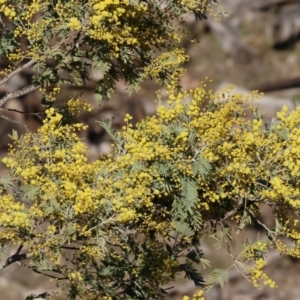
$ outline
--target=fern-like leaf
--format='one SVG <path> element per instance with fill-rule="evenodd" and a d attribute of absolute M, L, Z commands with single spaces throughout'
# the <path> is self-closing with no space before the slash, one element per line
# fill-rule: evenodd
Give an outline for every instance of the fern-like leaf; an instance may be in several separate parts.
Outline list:
<path fill-rule="evenodd" d="M 194 162 L 193 167 L 193 172 L 196 177 L 199 173 L 201 175 L 203 179 L 209 174 L 212 168 L 211 165 L 204 157 L 201 156 Z"/>
<path fill-rule="evenodd" d="M 208 287 L 211 287 L 217 283 L 219 283 L 223 289 L 225 283 L 228 281 L 228 272 L 225 270 L 219 269 L 215 269 L 208 277 L 206 281 Z"/>
<path fill-rule="evenodd" d="M 112 128 L 112 120 L 108 120 L 104 121 L 98 121 L 99 125 L 103 127 L 109 135 L 115 144 L 117 148 L 118 149 L 120 150 L 122 146 L 123 142 L 121 137 L 118 133 L 117 131 Z"/>
<path fill-rule="evenodd" d="M 187 237 L 191 237 L 194 233 L 194 231 L 185 223 L 181 222 L 173 221 L 173 223 L 175 227 L 176 230 L 180 233 Z"/>
<path fill-rule="evenodd" d="M 180 268 L 185 272 L 185 278 L 187 278 L 193 281 L 194 281 L 195 285 L 198 286 L 203 287 L 203 289 L 206 285 L 205 281 L 202 275 L 192 266 L 188 264 L 180 264 Z"/>
<path fill-rule="evenodd" d="M 186 177 L 185 177 L 181 179 L 182 191 L 182 195 L 184 199 L 185 203 L 186 209 L 190 214 L 193 214 L 195 206 L 198 196 L 197 188 L 195 182 L 190 179 Z"/>
<path fill-rule="evenodd" d="M 194 262 L 199 263 L 204 254 L 202 250 L 198 247 L 194 249 L 189 252 L 186 256 L 188 258 Z"/>
<path fill-rule="evenodd" d="M 28 201 L 33 201 L 36 197 L 40 189 L 40 187 L 36 186 L 22 186 L 21 189 L 23 196 L 24 199 Z"/>
<path fill-rule="evenodd" d="M 0 184 L 6 189 L 10 189 L 13 185 L 13 178 L 10 173 L 6 173 L 6 174 L 2 176 L 0 180 Z"/>

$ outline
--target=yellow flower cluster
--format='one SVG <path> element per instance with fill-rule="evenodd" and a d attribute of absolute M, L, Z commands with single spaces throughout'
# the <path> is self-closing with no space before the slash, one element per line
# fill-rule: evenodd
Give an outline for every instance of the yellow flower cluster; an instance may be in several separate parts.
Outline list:
<path fill-rule="evenodd" d="M 75 30 L 80 30 L 81 26 L 81 22 L 75 17 L 74 17 L 70 18 L 70 19 L 68 23 L 68 27 L 70 27 L 70 29 Z"/>
<path fill-rule="evenodd" d="M 77 272 L 70 272 L 68 275 L 69 280 L 72 282 L 79 282 L 77 281 L 81 282 L 83 279 L 81 273 Z"/>
<path fill-rule="evenodd" d="M 247 267 L 246 266 L 246 270 L 249 274 L 252 282 L 255 287 L 260 288 L 261 286 L 258 281 L 262 281 L 264 285 L 266 285 L 270 287 L 271 288 L 275 288 L 277 287 L 276 283 L 267 276 L 262 270 L 262 268 L 268 263 L 263 259 L 261 258 L 256 260 L 255 259 L 256 267 L 253 268 Z"/>
<path fill-rule="evenodd" d="M 74 81 L 79 85 L 88 78 L 91 70 L 96 71 L 103 74 L 104 78 L 97 90 L 98 100 L 102 97 L 108 97 L 115 87 L 117 78 L 123 78 L 130 86 L 130 90 L 138 88 L 142 80 L 146 78 L 153 78 L 166 85 L 179 84 L 180 78 L 184 70 L 179 66 L 188 60 L 183 50 L 177 49 L 179 43 L 187 33 L 180 25 L 187 12 L 193 12 L 197 15 L 204 14 L 209 5 L 207 0 L 196 1 L 192 0 L 176 1 L 171 1 L 169 6 L 163 5 L 155 0 L 146 1 L 114 0 L 91 0 L 83 1 L 79 0 L 65 1 L 34 0 L 29 2 L 24 0 L 0 1 L 0 11 L 9 18 L 11 22 L 9 32 L 13 33 L 15 45 L 20 36 L 28 40 L 28 46 L 22 58 L 35 60 L 38 67 L 47 65 L 48 61 L 52 61 L 56 64 L 55 72 L 44 72 L 39 78 L 40 85 L 47 88 L 46 98 L 53 101 L 55 97 L 47 94 L 53 85 L 69 82 L 69 76 L 58 76 L 62 71 L 73 77 Z M 13 57 L 17 52 L 17 48 L 10 47 L 7 54 Z M 168 50 L 169 54 L 159 55 L 164 49 Z"/>
<path fill-rule="evenodd" d="M 203 291 L 201 290 L 199 291 L 195 294 L 194 294 L 192 298 L 187 296 L 184 296 L 182 300 L 203 300 L 205 299 L 203 293 Z"/>
<path fill-rule="evenodd" d="M 150 253 L 137 253 L 137 263 L 132 265 L 132 272 L 137 276 L 143 274 L 145 268 L 151 269 L 152 284 L 165 282 L 179 271 L 177 262 L 163 250 L 160 242 L 147 238 L 152 231 L 162 241 L 167 242 L 176 228 L 176 221 L 172 217 L 179 201 L 183 201 L 180 210 L 190 205 L 192 213 L 183 211 L 188 217 L 181 222 L 186 222 L 197 213 L 200 217 L 195 229 L 199 233 L 204 234 L 204 226 L 213 219 L 218 221 L 235 209 L 241 199 L 247 199 L 248 212 L 255 214 L 260 203 L 283 207 L 289 211 L 292 207 L 298 214 L 299 206 L 298 174 L 290 164 L 300 159 L 299 144 L 300 108 L 287 115 L 284 107 L 278 120 L 268 128 L 263 126 L 260 118 L 247 122 L 242 104 L 245 99 L 242 95 L 234 95 L 227 101 L 222 100 L 221 94 L 214 96 L 211 91 L 206 90 L 204 81 L 199 88 L 178 93 L 169 88 L 167 104 L 158 104 L 157 114 L 142 121 L 133 128 L 129 115 L 125 115 L 125 125 L 122 131 L 113 135 L 116 143 L 113 151 L 106 157 L 102 157 L 94 163 L 88 163 L 87 158 L 88 149 L 76 134 L 77 130 L 85 128 L 82 124 L 64 125 L 64 116 L 52 108 L 46 110 L 46 118 L 43 125 L 36 134 L 27 134 L 20 139 L 15 138 L 8 157 L 3 160 L 24 188 L 33 190 L 29 195 L 30 201 L 25 214 L 17 196 L 2 194 L 1 211 L 10 211 L 15 221 L 0 214 L 0 221 L 5 230 L 0 232 L 0 240 L 20 241 L 24 227 L 34 233 L 39 219 L 47 219 L 51 225 L 43 232 L 39 233 L 38 239 L 45 238 L 46 242 L 36 247 L 37 240 L 24 238 L 23 243 L 37 255 L 39 251 L 44 251 L 52 261 L 59 264 L 59 256 L 53 249 L 63 241 L 80 242 L 79 257 L 105 257 L 106 252 L 103 246 L 98 253 L 93 246 L 98 243 L 105 245 L 106 233 L 110 238 L 111 245 L 120 245 L 123 251 L 110 253 L 119 262 L 128 250 L 124 244 L 124 232 L 131 232 L 131 238 L 143 239 L 144 247 L 151 249 L 157 259 L 157 263 L 148 260 Z M 246 243 L 240 255 L 244 261 L 256 261 L 256 267 L 247 269 L 254 284 L 259 286 L 259 279 L 272 287 L 276 285 L 261 271 L 265 264 L 263 257 L 268 248 L 268 243 L 258 241 L 251 245 Z M 288 237 L 296 242 L 294 247 L 284 248 L 278 240 L 275 245 L 278 250 L 299 257 L 299 244 L 300 236 L 291 224 L 296 224 L 297 215 L 285 217 L 275 211 L 275 216 L 280 223 L 287 222 L 280 230 L 280 235 Z M 80 107 L 89 108 L 74 98 L 68 105 L 73 113 L 82 111 Z M 236 210 L 237 225 L 243 225 L 244 209 Z M 182 243 L 188 243 L 191 239 L 183 234 Z M 257 93 L 253 92 L 246 99 L 258 97 Z M 204 106 L 205 99 L 211 99 L 210 105 Z M 9 222 L 15 222 L 15 228 L 8 227 Z M 78 257 L 78 264 L 76 273 L 82 266 Z M 270 230 L 272 235 L 277 234 Z"/>
<path fill-rule="evenodd" d="M 26 8 L 26 10 L 21 13 L 24 13 L 22 17 L 23 17 L 25 21 L 30 22 L 32 21 L 32 17 L 37 13 L 41 11 L 41 9 L 45 7 L 44 5 L 46 4 L 45 1 L 39 0 L 32 0 L 28 5 Z"/>
<path fill-rule="evenodd" d="M 82 246 L 80 249 L 80 254 L 82 254 L 84 256 L 88 256 L 94 259 L 96 258 L 103 257 L 103 253 L 99 247 L 95 246 Z"/>
<path fill-rule="evenodd" d="M 241 257 L 245 259 L 252 259 L 256 257 L 256 255 L 261 255 L 267 252 L 267 244 L 266 242 L 258 241 L 253 244 L 248 244 L 244 247 L 242 252 L 240 254 Z"/>
<path fill-rule="evenodd" d="M 256 266 L 252 267 L 246 266 L 245 269 L 247 273 L 255 287 L 260 288 L 261 286 L 260 282 L 261 282 L 265 285 L 267 285 L 272 288 L 278 287 L 277 286 L 274 281 L 269 278 L 264 272 L 262 269 L 267 265 L 267 262 L 264 260 L 263 255 L 267 252 L 268 242 L 257 241 L 252 245 L 247 243 L 240 254 L 240 257 L 246 261 L 249 261 L 254 260 Z"/>
<path fill-rule="evenodd" d="M 17 52 L 9 54 L 8 59 L 12 61 L 20 62 L 23 58 L 23 54 L 24 55 L 20 49 L 16 50 L 16 51 Z"/>
<path fill-rule="evenodd" d="M 72 99 L 68 100 L 65 107 L 70 115 L 74 117 L 78 117 L 85 112 L 91 112 L 93 108 L 91 104 L 87 103 L 82 100 L 78 98 L 74 99 Z"/>
<path fill-rule="evenodd" d="M 126 45 L 134 45 L 139 44 L 136 34 L 138 31 L 137 23 L 124 24 L 123 20 L 128 19 L 135 19 L 141 16 L 147 12 L 147 6 L 142 1 L 136 5 L 132 5 L 129 0 L 122 1 L 118 0 L 91 0 L 90 2 L 93 8 L 93 12 L 90 18 L 91 22 L 91 26 L 88 31 L 89 35 L 97 40 L 105 40 L 113 45 L 117 55 L 119 50 L 119 45 L 125 44 Z M 114 28 L 120 28 L 117 32 Z M 111 26 L 107 27 L 107 22 Z"/>
<path fill-rule="evenodd" d="M 7 6 L 6 2 L 7 4 L 7 0 L 0 0 L 0 12 L 3 12 L 5 16 L 9 18 L 10 19 L 14 19 L 16 16 L 16 12 L 12 6 L 8 4 Z"/>
<path fill-rule="evenodd" d="M 178 67 L 185 62 L 189 60 L 189 58 L 185 53 L 184 49 L 177 48 L 171 51 L 162 54 L 155 58 L 151 64 L 144 69 L 145 73 L 145 77 L 157 78 L 158 82 L 162 84 L 163 83 L 167 83 L 168 88 L 172 88 L 179 80 L 182 76 L 184 69 Z M 162 73 L 168 71 L 170 78 L 161 78 Z"/>
<path fill-rule="evenodd" d="M 14 201 L 12 195 L 4 195 L 2 190 L 0 195 L 1 199 L 0 208 L 0 226 L 3 228 L 7 228 L 11 227 L 12 228 L 10 236 L 18 232 L 17 228 L 21 228 L 23 229 L 30 230 L 31 226 L 31 218 L 28 213 L 24 204 Z M 0 234 L 2 237 L 6 237 L 6 235 L 9 230 L 4 229 Z"/>

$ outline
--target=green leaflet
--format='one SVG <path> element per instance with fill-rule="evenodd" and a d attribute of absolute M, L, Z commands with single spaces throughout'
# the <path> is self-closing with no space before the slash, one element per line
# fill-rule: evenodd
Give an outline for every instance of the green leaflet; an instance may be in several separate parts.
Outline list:
<path fill-rule="evenodd" d="M 123 170 L 121 171 L 115 172 L 111 174 L 113 177 L 113 178 L 117 178 L 122 179 L 125 177 L 125 171 Z"/>
<path fill-rule="evenodd" d="M 196 286 L 205 287 L 206 285 L 206 284 L 203 277 L 192 265 L 188 264 L 180 264 L 180 268 L 185 272 L 185 278 L 187 278 L 193 281 L 195 281 L 194 282 Z"/>
<path fill-rule="evenodd" d="M 167 128 L 166 126 L 166 131 L 170 133 L 175 135 L 176 136 L 183 132 L 185 129 L 185 128 L 182 124 L 178 122 L 179 123 L 174 123 L 170 124 Z"/>
<path fill-rule="evenodd" d="M 206 280 L 206 281 L 208 288 L 210 288 L 217 283 L 219 283 L 223 289 L 225 283 L 228 281 L 229 275 L 228 277 L 228 272 L 225 270 L 220 269 L 216 269 L 211 273 L 209 274 Z"/>
<path fill-rule="evenodd" d="M 138 162 L 135 162 L 132 166 L 131 170 L 134 172 L 138 172 L 142 170 L 143 170 L 144 167 L 142 163 Z"/>
<path fill-rule="evenodd" d="M 126 90 L 130 96 L 131 95 L 133 91 L 134 92 L 138 91 L 143 80 L 144 80 L 145 74 L 140 71 L 131 70 L 130 73 L 129 71 L 130 77 L 125 79 L 128 83 L 128 88 L 127 86 Z"/>
<path fill-rule="evenodd" d="M 168 174 L 170 169 L 169 169 L 168 165 L 164 164 L 157 164 L 156 167 L 157 165 L 157 169 L 160 176 L 166 177 Z"/>
<path fill-rule="evenodd" d="M 239 223 L 238 229 L 239 231 L 243 229 L 252 223 L 252 220 L 251 216 L 246 209 L 243 212 L 243 214 L 240 220 L 240 225 Z"/>
<path fill-rule="evenodd" d="M 211 0 L 212 3 L 216 6 L 219 13 L 221 15 L 225 17 L 228 17 L 229 15 L 228 11 L 216 0 Z"/>
<path fill-rule="evenodd" d="M 50 264 L 48 260 L 42 252 L 39 252 L 39 255 L 34 257 L 33 258 L 30 262 L 29 266 L 33 269 L 31 270 L 37 270 L 38 272 L 47 271 L 52 271 L 53 269 L 52 265 Z"/>
<path fill-rule="evenodd" d="M 93 62 L 91 66 L 91 71 L 95 73 L 104 73 L 108 72 L 111 67 L 111 63 L 110 62 L 106 62 L 101 60 L 93 60 Z"/>
<path fill-rule="evenodd" d="M 201 156 L 194 162 L 193 167 L 193 172 L 195 176 L 200 175 L 201 175 L 203 179 L 209 174 L 212 168 L 211 164 L 203 157 Z"/>
<path fill-rule="evenodd" d="M 123 143 L 123 141 L 121 137 L 118 133 L 117 131 L 112 128 L 112 120 L 104 120 L 102 121 L 97 121 L 97 123 L 104 128 L 111 138 L 115 144 L 118 150 L 121 150 Z"/>
<path fill-rule="evenodd" d="M 110 266 L 106 267 L 104 267 L 100 269 L 97 270 L 97 275 L 101 277 L 106 277 L 113 276 L 114 272 L 115 274 L 115 269 L 117 268 Z"/>
<path fill-rule="evenodd" d="M 173 203 L 173 206 L 171 211 L 172 215 L 172 219 L 175 226 L 176 224 L 176 222 L 180 222 L 184 224 L 187 224 L 185 223 L 188 216 L 188 214 L 184 208 L 184 206 L 180 200 L 179 198 L 179 200 L 175 200 Z"/>
<path fill-rule="evenodd" d="M 191 214 L 195 213 L 194 212 L 196 202 L 198 198 L 198 193 L 196 185 L 196 183 L 192 180 L 186 177 L 185 177 L 181 178 L 182 193 L 181 194 L 184 200 L 184 203 L 186 207 L 186 210 Z"/>
<path fill-rule="evenodd" d="M 202 221 L 201 213 L 196 209 L 196 204 L 198 200 L 198 193 L 196 185 L 194 181 L 187 177 L 183 177 L 181 180 L 181 197 L 175 197 L 174 201 L 172 205 L 172 211 L 171 209 L 173 223 L 176 225 L 177 222 L 179 222 L 176 229 L 183 234 L 189 236 L 193 232 L 193 228 L 199 228 Z M 186 224 L 187 228 L 183 225 L 180 224 Z"/>
<path fill-rule="evenodd" d="M 66 243 L 70 244 L 71 242 L 70 238 L 75 232 L 76 231 L 74 226 L 73 223 L 69 223 L 65 226 L 64 226 L 61 232 L 62 235 L 64 239 L 63 244 L 67 244 Z"/>
<path fill-rule="evenodd" d="M 11 29 L 5 28 L 5 27 L 1 29 L 0 46 L 0 56 L 7 56 L 17 48 L 19 44 L 14 36 L 14 31 Z"/>
<path fill-rule="evenodd" d="M 8 135 L 13 141 L 17 141 L 19 139 L 18 134 L 18 132 L 17 131 L 13 129 L 12 131 L 12 135 L 8 134 Z"/>
<path fill-rule="evenodd" d="M 196 136 L 196 132 L 192 131 L 193 132 L 190 132 L 188 139 L 188 140 L 190 144 L 194 144 L 195 142 Z"/>
<path fill-rule="evenodd" d="M 41 69 L 45 68 L 46 65 L 44 61 L 35 61 L 37 62 L 33 65 L 32 69 L 35 71 L 40 72 L 40 68 Z"/>
<path fill-rule="evenodd" d="M 157 168 L 157 170 L 160 176 L 167 177 L 171 175 L 175 171 L 177 171 L 177 167 L 171 163 L 165 162 L 157 162 L 153 165 Z"/>
<path fill-rule="evenodd" d="M 6 174 L 2 176 L 0 180 L 0 184 L 6 189 L 10 189 L 13 185 L 14 184 L 13 179 L 13 178 L 10 173 L 6 173 Z"/>
<path fill-rule="evenodd" d="M 24 200 L 30 201 L 30 202 L 34 200 L 37 196 L 38 192 L 39 192 L 40 188 L 39 186 L 21 186 L 20 189 L 22 193 Z"/>
<path fill-rule="evenodd" d="M 273 117 L 270 124 L 270 131 L 274 130 L 276 126 L 281 124 L 281 121 L 278 119 Z"/>
<path fill-rule="evenodd" d="M 126 47 L 122 47 L 120 53 L 120 57 L 123 63 L 128 64 L 130 63 L 132 58 L 134 54 L 132 50 Z"/>
<path fill-rule="evenodd" d="M 282 127 L 282 129 L 274 129 L 274 130 L 277 134 L 282 140 L 287 140 L 288 138 L 289 131 L 286 127 Z"/>
<path fill-rule="evenodd" d="M 94 97 L 95 100 L 100 103 L 103 99 L 109 99 L 111 95 L 111 91 L 109 87 L 102 85 L 101 82 L 98 84 L 97 84 L 96 88 L 94 92 L 95 92 Z"/>
<path fill-rule="evenodd" d="M 73 69 L 70 73 L 70 74 L 73 78 L 76 84 L 76 85 L 80 86 L 83 85 L 84 81 L 83 83 L 82 74 L 78 71 Z"/>
<path fill-rule="evenodd" d="M 172 217 L 172 221 L 175 227 L 176 231 L 188 237 L 192 237 L 195 232 L 195 229 L 200 227 L 200 226 L 202 222 L 202 218 L 200 212 L 195 209 L 197 208 L 188 207 L 185 203 L 184 199 L 182 198 L 178 198 L 173 202 L 172 211 L 171 209 Z M 189 212 L 188 210 L 187 208 L 189 208 Z"/>
<path fill-rule="evenodd" d="M 161 188 L 165 190 L 166 192 L 171 193 L 173 190 L 173 184 L 170 180 L 170 176 L 175 172 L 176 168 L 176 166 L 174 166 L 170 163 L 167 163 L 155 162 L 154 165 L 158 172 L 160 176 L 164 177 L 164 181 L 158 184 L 159 183 L 154 182 L 153 187 L 154 188 L 160 189 Z"/>
<path fill-rule="evenodd" d="M 161 184 L 163 184 L 163 188 L 165 189 L 167 193 L 171 193 L 173 190 L 172 184 L 167 180 L 166 180 Z"/>
<path fill-rule="evenodd" d="M 198 246 L 199 247 L 194 247 L 196 248 L 188 252 L 189 253 L 185 256 L 194 262 L 197 263 L 201 262 L 200 261 L 202 257 L 203 259 L 204 254 L 201 248 Z"/>
<path fill-rule="evenodd" d="M 187 237 L 191 237 L 194 233 L 194 232 L 186 223 L 175 221 L 173 221 L 173 223 L 175 227 L 176 231 L 177 231 Z"/>
<path fill-rule="evenodd" d="M 41 207 L 45 210 L 45 213 L 50 215 L 51 214 L 61 212 L 62 210 L 59 203 L 58 202 L 55 198 L 52 198 L 48 200 L 41 203 Z"/>

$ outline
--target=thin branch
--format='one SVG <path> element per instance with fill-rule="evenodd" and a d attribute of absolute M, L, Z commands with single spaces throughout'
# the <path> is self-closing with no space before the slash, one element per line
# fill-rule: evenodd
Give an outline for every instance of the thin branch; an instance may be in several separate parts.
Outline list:
<path fill-rule="evenodd" d="M 63 277 L 57 277 L 57 276 L 45 273 L 41 272 L 43 271 L 38 271 L 35 267 L 24 264 L 26 263 L 18 262 L 19 265 L 30 269 L 36 273 L 41 274 L 39 275 L 44 275 L 44 276 L 59 280 L 65 280 L 69 278 L 65 276 Z M 58 272 L 54 270 L 53 270 L 49 270 L 49 272 Z"/>
<path fill-rule="evenodd" d="M 55 279 L 60 280 L 65 280 L 69 278 L 65 276 L 63 277 L 57 277 L 57 276 L 45 273 L 41 272 L 43 271 L 38 271 L 35 267 L 26 265 L 26 264 L 19 262 L 19 266 L 20 265 L 22 266 L 30 269 L 34 272 L 41 275 Z M 48 271 L 50 272 L 54 272 L 56 271 L 50 270 Z"/>
<path fill-rule="evenodd" d="M 265 229 L 267 233 L 271 233 L 274 234 L 277 233 L 266 226 L 268 225 L 266 225 L 256 218 L 253 212 L 251 211 L 248 212 L 255 218 L 255 221 Z"/>
<path fill-rule="evenodd" d="M 76 247 L 63 246 L 59 247 L 62 249 L 73 250 L 80 250 L 80 248 Z"/>
<path fill-rule="evenodd" d="M 27 265 L 21 262 L 21 261 L 32 257 L 32 255 L 31 253 L 27 253 L 21 254 L 20 253 L 23 247 L 23 245 L 20 245 L 14 255 L 10 256 L 12 257 L 7 258 L 0 271 L 2 270 L 11 264 L 16 262 L 17 263 L 20 265 L 28 268 L 39 274 L 52 278 L 60 280 L 68 279 L 66 276 L 62 277 L 61 278 L 53 275 L 47 274 L 37 270 L 36 267 Z M 52 270 L 48 270 L 52 272 L 56 272 L 58 271 Z"/>
<path fill-rule="evenodd" d="M 7 82 L 9 79 L 23 70 L 31 66 L 37 62 L 34 60 L 30 60 L 30 61 L 21 66 L 6 76 L 1 80 L 0 81 L 0 86 Z"/>
<path fill-rule="evenodd" d="M 6 259 L 6 260 L 2 267 L 2 270 L 11 264 L 15 262 L 18 262 L 29 258 L 33 256 L 29 253 L 20 254 L 18 253 L 19 249 L 18 249 L 16 253 L 10 257 Z"/>
<path fill-rule="evenodd" d="M 6 109 L 0 108 L 0 110 L 8 112 L 16 112 L 22 114 L 27 114 L 37 116 L 38 118 L 42 120 L 42 117 L 38 114 L 43 113 L 45 112 L 43 111 L 34 112 L 24 111 L 20 111 L 16 109 L 8 109 L 10 108 Z"/>
<path fill-rule="evenodd" d="M 23 247 L 23 245 L 20 245 L 17 250 L 15 254 L 15 255 L 19 255 Z"/>
<path fill-rule="evenodd" d="M 221 223 L 226 220 L 230 218 L 236 214 L 242 207 L 244 202 L 244 200 L 242 197 L 238 202 L 236 207 L 232 210 L 230 211 L 226 214 L 225 214 L 224 218 L 219 221 Z"/>
<path fill-rule="evenodd" d="M 0 107 L 1 107 L 9 100 L 13 98 L 16 98 L 22 96 L 31 92 L 39 88 L 41 86 L 32 84 L 20 90 L 10 93 L 6 94 L 1 100 L 0 98 Z"/>
<path fill-rule="evenodd" d="M 16 123 L 15 124 L 23 126 L 27 132 L 31 132 L 30 131 L 26 125 L 21 122 L 17 121 L 3 115 L 0 115 L 0 118 L 2 118 L 12 123 Z"/>

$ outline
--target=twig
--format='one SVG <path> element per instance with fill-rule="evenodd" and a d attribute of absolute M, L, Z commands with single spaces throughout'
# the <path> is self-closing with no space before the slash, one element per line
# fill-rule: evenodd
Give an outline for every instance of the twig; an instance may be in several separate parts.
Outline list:
<path fill-rule="evenodd" d="M 73 250 L 80 250 L 80 248 L 76 247 L 63 246 L 59 247 L 62 249 Z"/>
<path fill-rule="evenodd" d="M 18 256 L 21 251 L 23 247 L 23 245 L 20 245 L 17 250 L 15 254 L 16 255 L 17 254 Z"/>
<path fill-rule="evenodd" d="M 251 211 L 249 211 L 251 215 L 255 218 L 255 221 L 265 229 L 267 233 L 270 233 L 275 234 L 277 233 L 266 226 L 266 225 L 256 218 L 253 212 Z"/>
<path fill-rule="evenodd" d="M 0 108 L 0 110 L 8 112 L 16 112 L 22 114 L 28 114 L 37 116 L 38 118 L 42 120 L 41 116 L 38 114 L 43 113 L 45 112 L 43 111 L 34 112 L 24 111 L 20 111 L 16 109 L 8 109 L 10 108 L 6 109 Z"/>
<path fill-rule="evenodd" d="M 226 220 L 233 216 L 242 208 L 244 201 L 244 200 L 242 197 L 238 202 L 236 207 L 232 210 L 226 214 L 225 214 L 224 218 L 219 221 L 221 223 Z"/>
<path fill-rule="evenodd" d="M 9 93 L 5 95 L 1 100 L 0 98 L 0 107 L 1 107 L 9 100 L 13 98 L 16 98 L 22 96 L 31 92 L 39 88 L 41 86 L 32 84 L 22 89 L 15 92 Z"/>
<path fill-rule="evenodd" d="M 9 79 L 23 70 L 31 66 L 37 62 L 34 60 L 30 60 L 30 61 L 21 66 L 15 70 L 13 71 L 2 79 L 1 81 L 0 79 L 0 85 L 2 85 L 8 81 Z"/>
<path fill-rule="evenodd" d="M 15 262 L 19 262 L 19 261 L 27 259 L 33 256 L 29 253 L 20 254 L 18 253 L 22 250 L 21 245 L 16 252 L 15 254 L 8 258 L 6 260 L 2 267 L 2 270 L 11 264 Z"/>
<path fill-rule="evenodd" d="M 38 271 L 35 267 L 26 265 L 26 264 L 19 262 L 19 266 L 20 265 L 22 266 L 30 269 L 34 272 L 41 275 L 55 279 L 60 280 L 65 280 L 69 278 L 65 276 L 63 277 L 57 277 L 57 276 L 45 273 L 41 272 L 43 271 Z M 49 272 L 53 272 L 57 273 L 56 272 L 55 270 L 49 270 Z"/>
<path fill-rule="evenodd" d="M 63 277 L 57 277 L 57 276 L 45 273 L 41 272 L 43 271 L 38 271 L 35 267 L 24 264 L 25 263 L 18 262 L 19 265 L 30 269 L 36 273 L 40 274 L 41 275 L 55 279 L 62 280 L 68 279 L 69 278 L 65 276 Z M 53 270 L 49 270 L 49 272 L 53 272 L 58 273 L 57 271 Z M 62 273 L 61 275 L 63 275 Z"/>
<path fill-rule="evenodd" d="M 26 125 L 21 122 L 17 121 L 3 115 L 0 115 L 0 118 L 2 118 L 8 121 L 16 124 L 19 125 L 23 126 L 27 132 L 31 132 L 30 131 Z"/>

